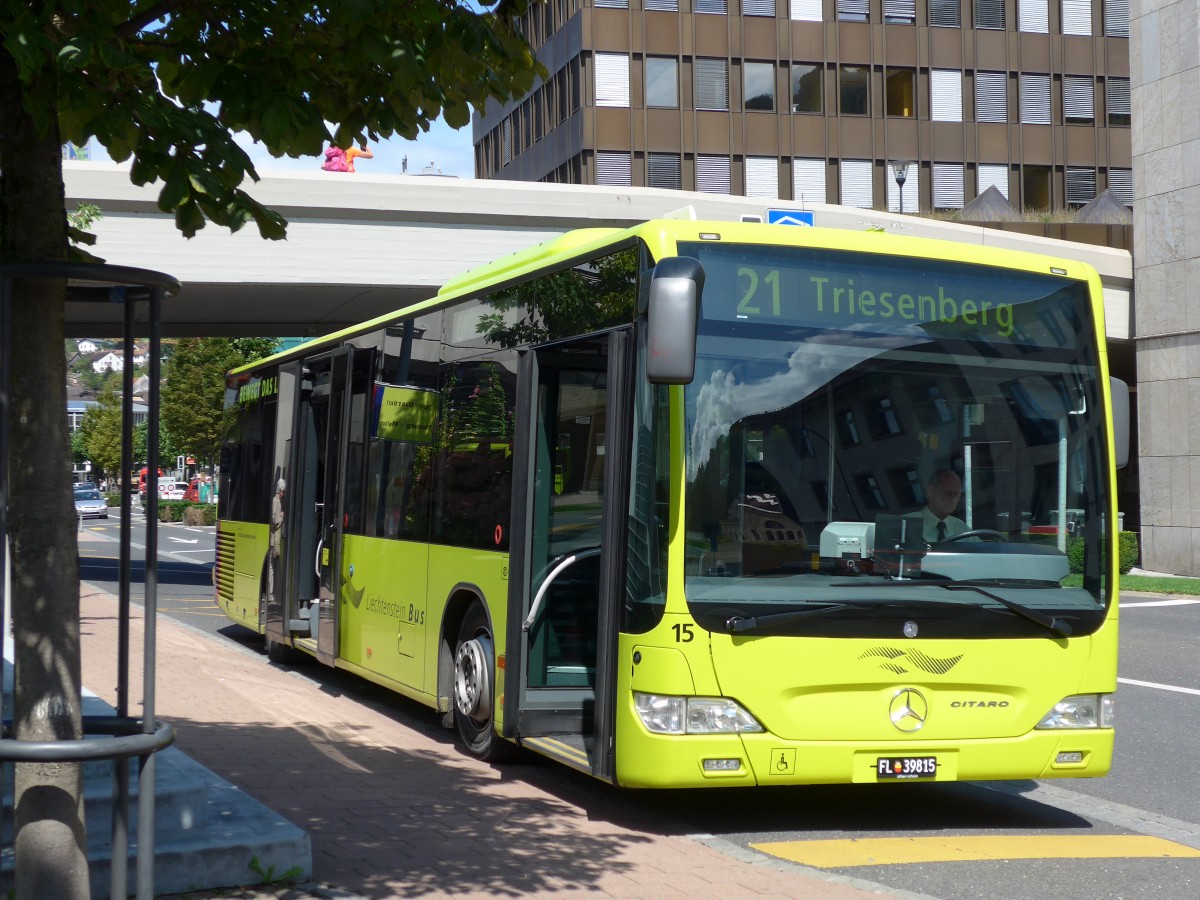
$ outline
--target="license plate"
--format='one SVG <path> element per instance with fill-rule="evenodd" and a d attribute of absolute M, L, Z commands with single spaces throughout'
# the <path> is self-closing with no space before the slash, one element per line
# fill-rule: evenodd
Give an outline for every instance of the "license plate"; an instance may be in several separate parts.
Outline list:
<path fill-rule="evenodd" d="M 937 765 L 937 757 L 929 756 L 922 757 L 881 757 L 877 759 L 877 779 L 915 779 L 936 777 Z"/>

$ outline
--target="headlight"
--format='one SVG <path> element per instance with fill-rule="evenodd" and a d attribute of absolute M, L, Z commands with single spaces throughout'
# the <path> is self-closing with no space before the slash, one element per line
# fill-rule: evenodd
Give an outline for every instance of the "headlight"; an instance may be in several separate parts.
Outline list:
<path fill-rule="evenodd" d="M 684 697 L 647 694 L 634 692 L 635 707 L 645 727 L 653 733 L 670 734 L 722 734 L 760 732 L 764 730 L 754 717 L 736 702 L 728 698 Z"/>
<path fill-rule="evenodd" d="M 1056 704 L 1042 719 L 1036 727 L 1040 729 L 1055 729 L 1108 728 L 1112 727 L 1114 718 L 1114 697 L 1110 694 L 1090 694 L 1069 696 Z"/>

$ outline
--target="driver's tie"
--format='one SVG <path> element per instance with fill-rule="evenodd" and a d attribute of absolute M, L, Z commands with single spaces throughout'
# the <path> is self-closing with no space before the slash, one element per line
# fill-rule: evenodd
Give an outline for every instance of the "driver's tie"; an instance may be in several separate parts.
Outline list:
<path fill-rule="evenodd" d="M 938 541 L 944 541 L 946 538 L 946 524 L 944 520 L 938 522 L 937 527 L 937 537 Z"/>

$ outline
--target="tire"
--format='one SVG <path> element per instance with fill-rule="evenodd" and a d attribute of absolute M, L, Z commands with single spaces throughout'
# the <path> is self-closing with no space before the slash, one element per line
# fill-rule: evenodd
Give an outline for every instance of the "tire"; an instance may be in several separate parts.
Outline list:
<path fill-rule="evenodd" d="M 493 639 L 486 612 L 478 600 L 472 602 L 461 623 L 454 651 L 452 700 L 455 726 L 465 749 L 472 755 L 484 761 L 497 761 L 511 754 L 512 747 L 496 733 L 494 715 L 494 684 L 495 660 Z"/>

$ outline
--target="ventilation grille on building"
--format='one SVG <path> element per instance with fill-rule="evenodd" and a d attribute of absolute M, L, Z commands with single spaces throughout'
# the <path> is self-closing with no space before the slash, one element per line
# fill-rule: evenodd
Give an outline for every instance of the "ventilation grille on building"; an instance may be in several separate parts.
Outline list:
<path fill-rule="evenodd" d="M 1132 169 L 1108 169 L 1108 190 L 1127 207 L 1132 207 L 1133 203 Z"/>
<path fill-rule="evenodd" d="M 678 190 L 682 189 L 681 174 L 681 158 L 679 153 L 648 153 L 647 158 L 647 185 L 651 187 Z"/>
<path fill-rule="evenodd" d="M 805 204 L 826 202 L 826 166 L 824 158 L 793 158 L 793 197 L 796 202 Z"/>
<path fill-rule="evenodd" d="M 1019 99 L 1021 124 L 1051 124 L 1050 76 L 1046 74 L 1021 73 L 1019 77 Z"/>
<path fill-rule="evenodd" d="M 929 0 L 929 24 L 934 27 L 944 27 L 961 28 L 961 16 L 959 0 Z"/>
<path fill-rule="evenodd" d="M 980 122 L 1007 122 L 1007 75 L 1003 72 L 987 72 L 979 71 L 975 77 L 976 111 L 976 120 Z"/>
<path fill-rule="evenodd" d="M 840 189 L 842 205 L 860 208 L 873 208 L 872 176 L 872 162 L 868 160 L 855 160 L 843 159 L 840 164 L 841 168 Z"/>
<path fill-rule="evenodd" d="M 1048 0 L 1018 0 L 1018 27 L 1020 31 L 1032 33 L 1049 33 L 1048 12 Z"/>
<path fill-rule="evenodd" d="M 981 195 L 991 187 L 995 187 L 1007 200 L 1009 192 L 1008 166 L 1004 164 L 980 164 L 977 169 L 977 195 Z"/>
<path fill-rule="evenodd" d="M 962 163 L 934 163 L 932 168 L 933 190 L 933 208 L 938 209 L 961 209 L 964 204 L 964 168 Z"/>
<path fill-rule="evenodd" d="M 1067 122 L 1094 122 L 1094 80 L 1089 76 L 1063 76 L 1063 89 L 1064 117 Z"/>
<path fill-rule="evenodd" d="M 1091 35 L 1092 31 L 1091 16 L 1092 18 L 1091 0 L 1062 0 L 1062 34 Z"/>
<path fill-rule="evenodd" d="M 745 157 L 745 180 L 746 184 L 745 197 L 760 197 L 777 198 L 779 194 L 778 173 L 778 163 L 775 157 Z"/>
<path fill-rule="evenodd" d="M 596 184 L 605 185 L 632 185 L 632 162 L 630 153 L 621 151 L 595 151 Z"/>
<path fill-rule="evenodd" d="M 694 61 L 696 109 L 709 110 L 728 110 L 728 84 L 727 63 L 726 59 L 698 58 Z"/>
<path fill-rule="evenodd" d="M 696 168 L 696 189 L 700 192 L 719 194 L 731 194 L 730 160 L 729 156 L 707 155 L 697 155 L 695 162 Z"/>

